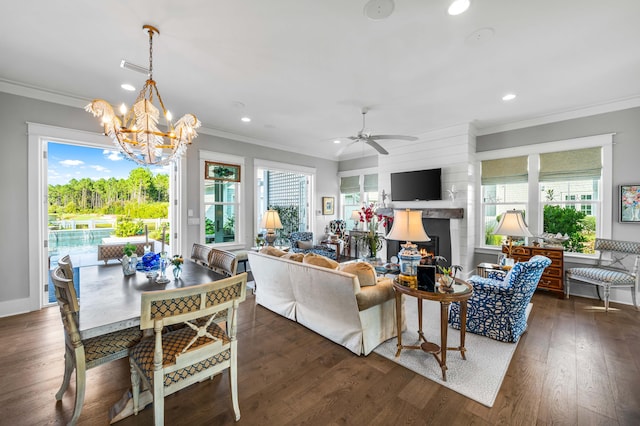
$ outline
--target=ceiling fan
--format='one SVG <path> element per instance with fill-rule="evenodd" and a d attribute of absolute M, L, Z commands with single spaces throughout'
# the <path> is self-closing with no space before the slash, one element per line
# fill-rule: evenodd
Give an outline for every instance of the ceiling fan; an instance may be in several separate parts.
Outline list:
<path fill-rule="evenodd" d="M 381 146 L 376 140 L 396 140 L 415 141 L 419 139 L 413 136 L 399 135 L 374 135 L 365 132 L 365 120 L 368 109 L 363 107 L 362 112 L 362 116 L 363 124 L 361 129 L 356 136 L 350 136 L 347 138 L 353 141 L 338 152 L 339 156 L 347 147 L 359 142 L 363 142 L 374 148 L 379 153 L 383 155 L 388 155 L 388 151 Z"/>

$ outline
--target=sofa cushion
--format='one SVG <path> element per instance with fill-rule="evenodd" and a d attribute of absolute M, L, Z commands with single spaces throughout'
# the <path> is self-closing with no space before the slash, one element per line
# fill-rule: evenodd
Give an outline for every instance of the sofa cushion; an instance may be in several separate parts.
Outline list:
<path fill-rule="evenodd" d="M 298 248 L 305 250 L 312 249 L 313 247 L 313 241 L 298 241 L 297 244 Z"/>
<path fill-rule="evenodd" d="M 302 262 L 304 257 L 304 254 L 302 253 L 298 253 L 288 252 L 281 256 L 281 258 L 285 259 L 294 260 L 292 261 Z"/>
<path fill-rule="evenodd" d="M 354 262 L 350 263 L 346 263 L 339 266 L 341 271 L 353 274 L 357 276 L 361 287 L 370 286 L 376 285 L 376 277 L 377 279 L 375 268 L 370 264 L 366 262 Z"/>
<path fill-rule="evenodd" d="M 337 262 L 324 256 L 319 255 L 314 253 L 305 253 L 302 263 L 328 268 L 333 270 L 338 269 L 340 264 Z"/>
<path fill-rule="evenodd" d="M 378 305 L 395 298 L 392 281 L 390 278 L 382 277 L 377 280 L 377 284 L 374 286 L 368 286 L 362 287 L 356 295 L 357 302 L 359 311 L 363 311 L 373 306 Z"/>
<path fill-rule="evenodd" d="M 279 257 L 283 256 L 286 252 L 283 251 L 271 246 L 266 246 L 260 249 L 260 253 L 262 253 L 273 256 L 278 257 Z"/>

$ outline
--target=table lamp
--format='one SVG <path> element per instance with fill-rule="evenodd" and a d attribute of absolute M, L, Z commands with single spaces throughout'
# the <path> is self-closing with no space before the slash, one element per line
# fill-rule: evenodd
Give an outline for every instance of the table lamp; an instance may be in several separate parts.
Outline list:
<path fill-rule="evenodd" d="M 273 246 L 276 239 L 275 229 L 282 229 L 283 227 L 280 220 L 278 212 L 275 210 L 267 210 L 263 215 L 261 220 L 260 227 L 267 230 L 267 233 L 265 237 L 266 244 L 269 246 Z"/>
<path fill-rule="evenodd" d="M 503 235 L 507 236 L 508 248 L 508 258 L 512 260 L 512 249 L 513 237 L 531 237 L 533 236 L 529 230 L 523 216 L 523 210 L 513 210 L 507 211 L 503 214 L 499 223 L 493 234 L 498 235 Z"/>
<path fill-rule="evenodd" d="M 360 221 L 360 211 L 358 210 L 353 210 L 351 215 L 350 218 L 350 219 L 354 221 L 354 228 L 352 229 L 356 230 L 358 229 Z"/>
<path fill-rule="evenodd" d="M 431 241 L 424 229 L 422 221 L 422 212 L 417 210 L 413 211 L 407 209 L 405 210 L 395 210 L 392 228 L 386 238 L 390 240 L 406 241 L 406 243 L 401 245 L 402 249 L 397 256 L 400 258 L 400 270 L 399 281 L 407 285 L 412 288 L 417 288 L 417 268 L 421 259 L 421 255 L 416 246 L 412 241 Z"/>

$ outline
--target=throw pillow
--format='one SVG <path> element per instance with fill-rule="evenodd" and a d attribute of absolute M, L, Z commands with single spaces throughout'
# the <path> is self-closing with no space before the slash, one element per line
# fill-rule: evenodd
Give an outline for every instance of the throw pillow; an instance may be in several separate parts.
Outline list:
<path fill-rule="evenodd" d="M 341 265 L 337 262 L 324 256 L 319 255 L 314 253 L 308 253 L 304 255 L 302 263 L 314 265 L 327 268 L 335 270 Z"/>
<path fill-rule="evenodd" d="M 283 251 L 271 246 L 266 246 L 260 249 L 260 253 L 262 253 L 273 256 L 279 257 L 283 256 L 286 252 Z"/>
<path fill-rule="evenodd" d="M 375 269 L 372 265 L 366 262 L 355 262 L 351 263 L 346 263 L 340 266 L 341 271 L 353 274 L 357 276 L 361 287 L 368 286 L 372 286 L 376 285 L 377 277 Z"/>
<path fill-rule="evenodd" d="M 314 248 L 313 247 L 313 241 L 299 241 L 297 242 L 298 248 L 305 250 Z"/>
<path fill-rule="evenodd" d="M 285 259 L 294 260 L 292 261 L 302 262 L 304 257 L 304 254 L 302 253 L 296 253 L 291 252 L 284 254 L 281 258 Z"/>

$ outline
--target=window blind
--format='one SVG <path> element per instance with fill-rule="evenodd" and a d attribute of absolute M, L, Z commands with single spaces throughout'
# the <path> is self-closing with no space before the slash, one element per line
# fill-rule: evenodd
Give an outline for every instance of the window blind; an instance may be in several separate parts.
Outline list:
<path fill-rule="evenodd" d="M 359 176 L 350 176 L 346 177 L 341 177 L 340 190 L 341 194 L 354 193 L 360 193 L 360 189 Z"/>
<path fill-rule="evenodd" d="M 539 181 L 543 182 L 554 181 L 567 181 L 589 179 L 597 179 L 601 177 L 602 161 L 601 147 L 583 149 L 540 154 L 540 166 Z"/>
<path fill-rule="evenodd" d="M 376 174 L 370 174 L 368 175 L 364 175 L 364 192 L 377 192 L 378 188 L 378 175 Z"/>
<path fill-rule="evenodd" d="M 510 183 L 522 183 L 528 181 L 528 160 L 526 156 L 515 157 L 482 161 L 482 176 L 481 181 L 483 185 Z"/>

